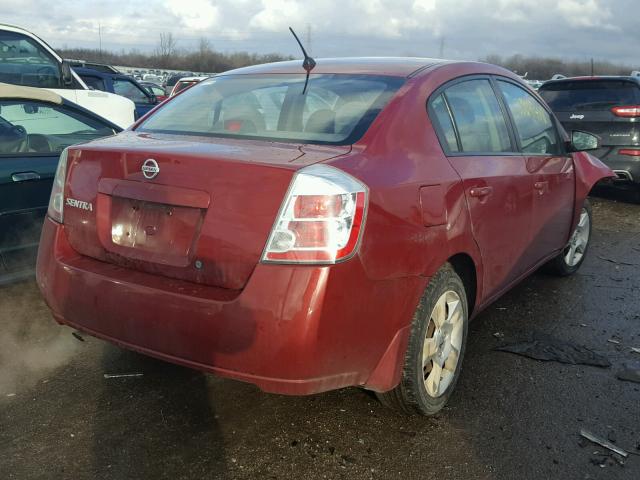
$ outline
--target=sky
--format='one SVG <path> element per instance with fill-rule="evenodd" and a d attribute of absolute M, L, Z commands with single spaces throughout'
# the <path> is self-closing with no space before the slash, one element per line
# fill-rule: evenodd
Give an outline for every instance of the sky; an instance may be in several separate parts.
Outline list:
<path fill-rule="evenodd" d="M 180 49 L 196 49 L 201 38 L 206 38 L 215 49 L 225 52 L 242 51 L 300 56 L 298 49 L 286 27 L 292 26 L 316 57 L 355 56 L 417 56 L 475 60 L 491 54 L 506 56 L 518 54 L 567 58 L 608 60 L 640 67 L 638 19 L 640 15 L 640 2 L 635 0 L 214 0 L 37 0 L 0 0 L 0 21 L 21 26 L 35 33 L 55 47 L 99 47 L 101 30 L 102 48 L 117 51 L 135 49 L 151 51 L 157 46 L 161 32 L 171 32 Z"/>

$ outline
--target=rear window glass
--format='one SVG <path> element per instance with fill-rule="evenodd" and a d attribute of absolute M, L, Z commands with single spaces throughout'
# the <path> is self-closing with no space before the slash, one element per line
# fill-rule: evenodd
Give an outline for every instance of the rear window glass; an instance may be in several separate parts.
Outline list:
<path fill-rule="evenodd" d="M 629 81 L 613 80 L 585 80 L 581 81 L 566 81 L 544 85 L 539 90 L 540 94 L 554 111 L 606 110 L 617 105 L 635 105 L 640 103 L 640 98 L 637 84 Z"/>
<path fill-rule="evenodd" d="M 324 144 L 350 144 L 359 139 L 382 108 L 403 82 L 402 78 L 367 75 L 311 74 L 305 91 L 305 74 L 281 74 L 277 75 L 234 75 L 222 76 L 206 80 L 186 91 L 160 109 L 141 125 L 137 130 L 147 132 L 244 138 Z"/>

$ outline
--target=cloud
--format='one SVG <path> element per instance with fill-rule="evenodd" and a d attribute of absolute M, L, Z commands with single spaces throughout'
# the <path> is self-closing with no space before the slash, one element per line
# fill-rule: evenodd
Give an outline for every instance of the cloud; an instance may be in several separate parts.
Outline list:
<path fill-rule="evenodd" d="M 276 0 L 132 0 L 120 3 L 116 10 L 108 2 L 59 0 L 53 10 L 45 0 L 0 0 L 3 21 L 26 26 L 54 45 L 98 47 L 98 22 L 102 27 L 102 42 L 104 48 L 153 50 L 161 32 L 171 32 L 181 48 L 196 48 L 201 37 L 206 37 L 215 48 L 225 51 L 275 52 L 295 55 L 299 53 L 287 30 L 292 25 L 305 41 L 310 31 L 312 53 L 318 56 L 397 55 L 438 56 L 442 44 L 446 58 L 475 59 L 494 53 L 505 56 L 517 53 L 585 59 L 590 57 L 636 63 L 636 46 L 640 38 L 634 19 L 640 14 L 640 3 L 635 0 L 477 0 Z"/>

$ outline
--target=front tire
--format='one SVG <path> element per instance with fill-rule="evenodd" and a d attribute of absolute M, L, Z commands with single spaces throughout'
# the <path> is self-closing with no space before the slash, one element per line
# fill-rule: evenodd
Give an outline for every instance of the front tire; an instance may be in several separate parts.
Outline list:
<path fill-rule="evenodd" d="M 468 306 L 464 284 L 450 264 L 446 264 L 432 278 L 419 303 L 412 321 L 410 337 L 405 357 L 401 380 L 399 385 L 391 391 L 376 394 L 382 404 L 395 410 L 407 414 L 435 415 L 444 407 L 452 393 L 459 376 L 465 349 L 468 327 Z"/>
<path fill-rule="evenodd" d="M 561 276 L 566 276 L 574 274 L 580 267 L 584 260 L 590 243 L 592 230 L 592 209 L 588 200 L 585 200 L 578 223 L 569 241 L 561 253 L 547 264 L 549 272 Z"/>

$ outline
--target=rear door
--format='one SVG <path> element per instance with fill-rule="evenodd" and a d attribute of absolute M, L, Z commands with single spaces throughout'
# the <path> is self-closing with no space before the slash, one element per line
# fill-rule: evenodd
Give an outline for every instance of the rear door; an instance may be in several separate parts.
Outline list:
<path fill-rule="evenodd" d="M 63 106 L 28 100 L 0 100 L 0 254 L 9 274 L 31 269 L 35 264 L 42 223 L 47 210 L 52 183 L 60 153 L 65 146 L 112 134 L 113 130 L 100 122 Z"/>
<path fill-rule="evenodd" d="M 532 196 L 530 175 L 526 167 L 525 159 L 517 151 L 515 140 L 508 126 L 506 114 L 494 91 L 490 77 L 467 77 L 447 85 L 429 101 L 430 116 L 437 119 L 440 140 L 451 164 L 463 181 L 472 223 L 473 233 L 482 255 L 484 270 L 485 299 L 494 296 L 525 271 L 528 266 L 526 255 L 529 240 L 532 215 Z"/>
<path fill-rule="evenodd" d="M 552 253 L 564 247 L 569 237 L 569 231 L 572 223 L 575 185 L 575 176 L 572 158 L 564 152 L 552 115 L 536 98 L 522 87 L 507 79 L 500 79 L 495 82 L 506 105 L 515 129 L 518 148 L 525 157 L 527 170 L 531 176 L 531 189 L 534 193 L 533 197 L 533 214 L 531 228 L 531 245 L 527 252 L 531 264 L 535 264 Z"/>

